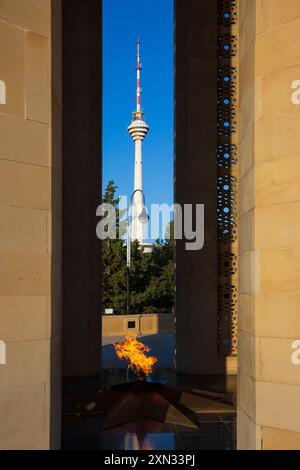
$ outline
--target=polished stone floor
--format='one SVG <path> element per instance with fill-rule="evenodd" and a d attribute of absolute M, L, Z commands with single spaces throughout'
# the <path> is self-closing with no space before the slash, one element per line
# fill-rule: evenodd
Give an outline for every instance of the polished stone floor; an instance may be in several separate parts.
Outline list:
<path fill-rule="evenodd" d="M 235 413 L 231 416 L 216 415 L 203 417 L 199 416 L 199 430 L 195 431 L 191 431 L 174 425 L 165 426 L 158 429 L 151 430 L 152 423 L 143 422 L 139 423 L 142 426 L 140 432 L 136 425 L 134 430 L 129 427 L 108 432 L 101 432 L 101 420 L 99 416 L 64 417 L 63 424 L 63 440 L 62 444 L 64 449 L 128 450 L 232 450 L 236 448 L 235 423 Z M 147 433 L 144 429 L 148 429 Z"/>
<path fill-rule="evenodd" d="M 63 406 L 63 440 L 62 444 L 64 449 L 97 449 L 112 450 L 117 449 L 134 450 L 212 450 L 235 449 L 236 443 L 235 377 L 193 376 L 177 376 L 171 369 L 158 369 L 149 384 L 159 383 L 159 386 L 154 385 L 150 392 L 147 400 L 147 394 L 138 390 L 133 398 L 130 384 L 126 384 L 126 371 L 122 369 L 108 369 L 103 372 L 102 378 L 85 380 L 68 380 L 64 383 Z M 139 402 L 144 403 L 144 412 L 132 405 Z M 157 407 L 161 407 L 163 418 L 155 412 Z"/>

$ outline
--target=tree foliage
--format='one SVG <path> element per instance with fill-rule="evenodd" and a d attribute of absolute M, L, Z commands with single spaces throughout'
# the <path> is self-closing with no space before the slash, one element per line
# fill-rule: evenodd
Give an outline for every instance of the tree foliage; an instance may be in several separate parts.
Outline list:
<path fill-rule="evenodd" d="M 133 241 L 131 249 L 130 290 L 130 312 L 135 313 L 166 312 L 174 311 L 174 251 L 173 224 L 171 223 L 169 229 L 169 240 L 157 240 L 151 253 L 145 253 L 140 247 L 138 241 Z M 111 240 L 107 239 L 103 241 L 103 308 L 113 308 L 116 314 L 126 313 L 127 301 L 127 277 L 126 254 L 126 246 L 117 232 L 117 240 Z M 109 181 L 103 196 L 103 202 L 112 204 L 117 209 L 117 229 L 119 228 L 122 215 L 119 210 L 119 200 L 116 196 L 117 187 L 113 181 Z"/>

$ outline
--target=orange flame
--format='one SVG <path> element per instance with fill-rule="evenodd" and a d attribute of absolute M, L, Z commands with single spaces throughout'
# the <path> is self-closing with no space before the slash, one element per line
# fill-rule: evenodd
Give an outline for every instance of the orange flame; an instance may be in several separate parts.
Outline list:
<path fill-rule="evenodd" d="M 128 335 L 124 340 L 118 343 L 114 343 L 115 350 L 117 355 L 120 359 L 124 359 L 129 361 L 129 367 L 138 375 L 143 376 L 147 376 L 151 374 L 153 369 L 154 364 L 159 360 L 153 356 L 147 356 L 146 354 L 151 350 L 148 346 L 137 340 L 135 336 Z"/>

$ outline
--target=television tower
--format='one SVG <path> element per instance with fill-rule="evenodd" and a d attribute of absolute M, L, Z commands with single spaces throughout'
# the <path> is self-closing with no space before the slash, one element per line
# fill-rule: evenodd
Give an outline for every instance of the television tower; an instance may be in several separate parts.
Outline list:
<path fill-rule="evenodd" d="M 144 240 L 144 229 L 145 223 L 142 222 L 139 217 L 143 210 L 144 206 L 144 198 L 142 184 L 142 143 L 149 130 L 149 126 L 144 122 L 144 112 L 141 108 L 141 72 L 140 49 L 140 42 L 138 38 L 137 43 L 137 64 L 136 68 L 137 76 L 136 103 L 136 111 L 133 112 L 132 117 L 132 121 L 128 129 L 128 131 L 132 138 L 135 144 L 134 182 L 133 208 L 132 231 L 132 240 L 137 240 L 141 245 L 145 245 Z"/>

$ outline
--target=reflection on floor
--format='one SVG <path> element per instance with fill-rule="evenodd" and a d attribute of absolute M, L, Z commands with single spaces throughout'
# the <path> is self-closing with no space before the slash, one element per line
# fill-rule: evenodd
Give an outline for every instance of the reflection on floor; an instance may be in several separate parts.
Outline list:
<path fill-rule="evenodd" d="M 147 383 L 132 382 L 126 384 L 126 371 L 119 369 L 104 370 L 102 379 L 66 380 L 64 385 L 63 412 L 63 440 L 62 444 L 64 449 L 95 449 L 116 450 L 121 449 L 132 450 L 199 450 L 236 449 L 235 377 L 195 376 L 176 376 L 171 369 L 158 369 L 155 376 Z"/>

